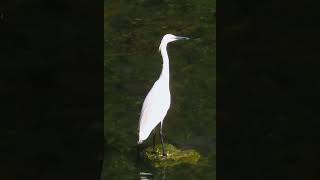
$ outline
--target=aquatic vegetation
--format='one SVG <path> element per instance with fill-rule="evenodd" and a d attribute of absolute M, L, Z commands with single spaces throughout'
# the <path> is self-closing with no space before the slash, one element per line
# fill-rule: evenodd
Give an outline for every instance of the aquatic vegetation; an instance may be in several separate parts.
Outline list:
<path fill-rule="evenodd" d="M 191 164 L 195 165 L 198 161 L 200 158 L 200 153 L 199 153 L 195 150 L 191 149 L 187 150 L 181 150 L 174 146 L 170 144 L 164 144 L 167 153 L 167 157 L 162 156 L 162 148 L 161 144 L 157 144 L 155 148 L 155 152 L 153 151 L 153 147 L 148 147 L 145 151 L 144 156 L 145 154 L 145 159 L 149 162 L 155 167 L 164 167 L 175 166 L 181 164 Z"/>

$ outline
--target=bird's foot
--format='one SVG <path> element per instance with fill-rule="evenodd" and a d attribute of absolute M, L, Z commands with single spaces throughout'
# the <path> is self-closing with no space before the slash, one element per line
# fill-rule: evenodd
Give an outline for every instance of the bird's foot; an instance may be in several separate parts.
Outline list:
<path fill-rule="evenodd" d="M 166 153 L 165 153 L 163 153 L 163 157 L 165 157 L 166 159 L 167 155 Z"/>

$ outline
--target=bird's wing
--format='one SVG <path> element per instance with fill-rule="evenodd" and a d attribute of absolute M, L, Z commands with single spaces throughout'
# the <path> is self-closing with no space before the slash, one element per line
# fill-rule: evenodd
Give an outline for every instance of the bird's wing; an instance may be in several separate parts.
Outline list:
<path fill-rule="evenodd" d="M 143 104 L 140 115 L 139 124 L 139 129 L 141 125 L 141 120 L 145 111 L 147 107 L 151 107 L 152 101 L 151 102 L 152 97 L 156 95 L 158 90 L 157 85 L 158 87 L 158 81 L 156 81 L 151 89 L 148 93 L 143 103 Z"/>
<path fill-rule="evenodd" d="M 141 135 L 147 138 L 156 125 L 164 118 L 169 107 L 169 105 L 162 94 L 163 93 L 160 89 L 160 83 L 157 81 L 152 88 L 145 99 L 143 105 L 140 117 L 139 128 L 139 136 Z"/>

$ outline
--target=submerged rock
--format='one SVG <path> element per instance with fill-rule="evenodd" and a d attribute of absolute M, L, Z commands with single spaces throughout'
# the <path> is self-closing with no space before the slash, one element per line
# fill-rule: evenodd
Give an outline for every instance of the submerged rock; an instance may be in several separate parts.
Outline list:
<path fill-rule="evenodd" d="M 167 155 L 165 158 L 162 154 L 162 148 L 161 144 L 159 144 L 155 146 L 155 152 L 153 151 L 153 147 L 148 147 L 145 151 L 144 155 L 146 160 L 150 162 L 153 166 L 158 167 L 173 166 L 185 163 L 188 164 L 196 164 L 200 158 L 200 154 L 196 151 L 191 149 L 189 150 L 181 150 L 170 144 L 164 144 Z"/>

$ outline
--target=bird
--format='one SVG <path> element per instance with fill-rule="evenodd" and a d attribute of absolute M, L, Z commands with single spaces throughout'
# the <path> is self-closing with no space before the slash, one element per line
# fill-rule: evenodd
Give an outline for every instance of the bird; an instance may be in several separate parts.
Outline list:
<path fill-rule="evenodd" d="M 163 134 L 162 129 L 163 125 L 163 121 L 170 107 L 171 101 L 171 97 L 169 85 L 170 78 L 169 67 L 169 58 L 167 52 L 167 44 L 174 41 L 181 40 L 189 40 L 189 38 L 187 37 L 176 36 L 171 34 L 165 34 L 162 39 L 159 48 L 163 61 L 162 66 L 162 70 L 159 78 L 154 84 L 150 91 L 148 93 L 143 103 L 139 121 L 139 137 L 138 144 L 140 144 L 147 139 L 152 131 L 154 132 L 153 141 L 153 150 L 155 153 L 155 136 L 156 134 L 155 129 L 160 122 L 160 129 L 159 134 L 161 139 L 162 149 L 162 155 L 167 156 L 164 146 L 163 139 Z"/>

